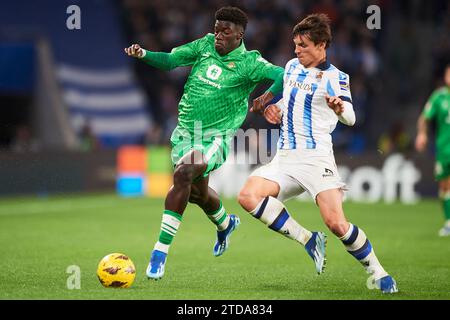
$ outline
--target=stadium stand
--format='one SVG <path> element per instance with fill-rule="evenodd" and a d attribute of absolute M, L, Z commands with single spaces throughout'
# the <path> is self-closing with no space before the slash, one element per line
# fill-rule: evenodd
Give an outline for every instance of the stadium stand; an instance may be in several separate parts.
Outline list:
<path fill-rule="evenodd" d="M 82 0 L 75 3 L 81 8 L 81 29 L 69 29 L 66 23 L 72 12 L 66 10 L 74 1 L 59 1 L 43 0 L 38 2 L 19 0 L 11 2 L 2 2 L 0 6 L 0 40 L 9 43 L 28 43 L 35 46 L 38 60 L 36 68 L 39 83 L 43 80 L 39 77 L 39 72 L 47 72 L 57 82 L 52 90 L 51 80 L 43 87 L 39 85 L 39 90 L 52 94 L 48 91 L 56 90 L 62 104 L 55 107 L 63 110 L 63 116 L 67 118 L 72 130 L 80 137 L 87 131 L 91 131 L 102 147 L 117 147 L 124 144 L 142 144 L 152 121 L 148 115 L 149 101 L 136 81 L 128 59 L 123 53 L 124 44 L 120 26 L 117 22 L 117 12 L 113 2 L 105 0 L 95 1 Z M 13 55 L 7 63 L 21 65 L 21 55 Z M 42 55 L 49 53 L 46 60 L 50 65 L 42 69 Z M 39 43 L 48 45 L 49 50 L 39 50 Z M 9 74 L 1 72 L 3 79 L 9 79 Z M 8 87 L 0 87 L 3 92 L 8 91 Z M 50 127 L 43 130 L 50 130 L 55 127 L 49 123 Z M 41 108 L 41 113 L 49 109 Z"/>

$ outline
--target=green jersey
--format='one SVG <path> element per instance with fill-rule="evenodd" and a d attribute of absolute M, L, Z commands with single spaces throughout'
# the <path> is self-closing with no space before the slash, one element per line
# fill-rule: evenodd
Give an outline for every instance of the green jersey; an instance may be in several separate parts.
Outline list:
<path fill-rule="evenodd" d="M 161 69 L 169 70 L 179 66 L 193 66 L 184 88 L 184 92 L 179 103 L 179 111 L 178 124 L 171 136 L 172 151 L 171 156 L 174 167 L 187 153 L 194 149 L 201 151 L 204 155 L 208 165 L 203 175 L 205 177 L 212 171 L 220 167 L 226 159 L 229 151 L 229 142 L 246 117 L 248 108 L 248 98 L 258 83 L 266 79 L 276 80 L 270 89 L 275 94 L 282 91 L 283 69 L 264 60 L 258 51 L 247 51 L 243 42 L 238 48 L 223 56 L 219 55 L 215 49 L 213 33 L 192 42 L 173 49 L 170 54 L 146 51 L 143 59 L 148 63 Z"/>
<path fill-rule="evenodd" d="M 273 65 L 265 60 L 258 51 L 247 51 L 243 42 L 239 47 L 226 55 L 222 56 L 217 53 L 214 46 L 214 34 L 208 34 L 204 37 L 173 49 L 170 54 L 170 68 L 181 66 L 193 66 L 184 88 L 184 92 L 179 105 L 178 127 L 193 133 L 195 127 L 201 126 L 201 131 L 204 132 L 209 129 L 214 129 L 223 134 L 236 131 L 245 120 L 248 109 L 248 98 L 258 83 L 266 79 L 274 80 L 283 72 L 283 68 Z"/>
<path fill-rule="evenodd" d="M 424 118 L 428 120 L 436 120 L 436 159 L 446 163 L 450 163 L 450 91 L 449 87 L 444 87 L 434 91 L 425 106 L 423 113 Z"/>

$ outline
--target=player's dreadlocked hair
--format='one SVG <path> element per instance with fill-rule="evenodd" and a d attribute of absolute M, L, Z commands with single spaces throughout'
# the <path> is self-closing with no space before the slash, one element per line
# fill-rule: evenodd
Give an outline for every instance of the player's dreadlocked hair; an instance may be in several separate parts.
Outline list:
<path fill-rule="evenodd" d="M 305 35 L 316 45 L 324 41 L 326 44 L 325 48 L 328 48 L 330 44 L 332 39 L 330 25 L 330 21 L 329 17 L 325 14 L 321 13 L 322 14 L 310 14 L 293 28 L 293 34 L 294 38 L 299 35 Z"/>
<path fill-rule="evenodd" d="M 240 9 L 236 7 L 226 6 L 227 7 L 223 7 L 216 11 L 215 15 L 215 19 L 217 20 L 226 21 L 232 22 L 243 27 L 244 31 L 246 29 L 247 21 L 248 23 L 248 18 L 246 14 Z"/>

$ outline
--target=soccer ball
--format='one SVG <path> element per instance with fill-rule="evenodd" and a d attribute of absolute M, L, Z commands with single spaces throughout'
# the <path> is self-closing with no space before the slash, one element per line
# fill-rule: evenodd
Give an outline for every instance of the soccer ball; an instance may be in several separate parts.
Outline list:
<path fill-rule="evenodd" d="M 104 257 L 99 263 L 97 270 L 97 275 L 100 282 L 104 287 L 115 287 L 126 288 L 131 286 L 135 278 L 135 267 L 133 263 L 129 257 L 123 254 L 119 253 L 112 253 Z"/>

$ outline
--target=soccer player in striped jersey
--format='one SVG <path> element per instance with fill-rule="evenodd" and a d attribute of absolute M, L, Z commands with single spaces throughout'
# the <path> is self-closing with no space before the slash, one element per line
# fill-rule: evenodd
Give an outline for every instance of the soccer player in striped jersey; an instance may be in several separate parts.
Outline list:
<path fill-rule="evenodd" d="M 171 136 L 172 152 L 172 161 L 175 168 L 172 186 L 166 197 L 159 237 L 154 247 L 146 273 L 150 279 L 160 279 L 164 274 L 167 255 L 171 244 L 180 226 L 184 212 L 188 202 L 199 205 L 217 228 L 217 240 L 213 247 L 213 254 L 220 257 L 228 247 L 230 235 L 240 223 L 239 216 L 227 213 L 215 191 L 208 186 L 210 172 L 219 168 L 224 162 L 228 154 L 231 139 L 246 117 L 248 109 L 248 99 L 250 94 L 259 83 L 267 79 L 275 81 L 263 97 L 254 100 L 255 107 L 268 103 L 272 97 L 282 91 L 283 69 L 270 63 L 263 58 L 258 51 L 247 51 L 243 42 L 243 37 L 248 18 L 243 11 L 235 7 L 224 7 L 216 11 L 214 33 L 174 49 L 169 53 L 148 51 L 135 44 L 125 49 L 126 53 L 160 69 L 169 70 L 179 66 L 192 66 L 179 106 L 178 124 Z"/>
<path fill-rule="evenodd" d="M 434 120 L 436 124 L 436 150 L 435 173 L 435 178 L 439 184 L 439 195 L 442 200 L 445 219 L 444 225 L 439 231 L 439 236 L 450 236 L 450 64 L 446 66 L 444 78 L 445 86 L 435 90 L 427 102 L 423 111 L 418 120 L 417 127 L 418 131 L 415 143 L 416 149 L 420 152 L 424 151 L 428 142 L 428 133 L 429 122 Z"/>
<path fill-rule="evenodd" d="M 284 86 L 282 99 L 264 109 L 253 110 L 263 112 L 267 121 L 281 126 L 277 153 L 270 163 L 259 168 L 250 175 L 239 195 L 239 201 L 242 207 L 273 230 L 302 244 L 315 263 L 317 273 L 320 274 L 324 271 L 326 238 L 323 232 L 311 232 L 300 224 L 290 214 L 282 202 L 307 190 L 318 206 L 323 219 L 328 228 L 340 239 L 349 253 L 361 263 L 370 275 L 367 284 L 370 289 L 378 288 L 384 293 L 397 293 L 396 282 L 384 269 L 377 258 L 371 244 L 363 230 L 347 221 L 342 207 L 344 184 L 341 180 L 335 163 L 331 133 L 339 121 L 351 127 L 355 122 L 355 115 L 353 109 L 348 75 L 329 63 L 326 57 L 326 50 L 330 44 L 331 34 L 328 17 L 323 14 L 311 14 L 294 27 L 293 32 L 296 57 L 286 64 L 284 78 Z"/>

